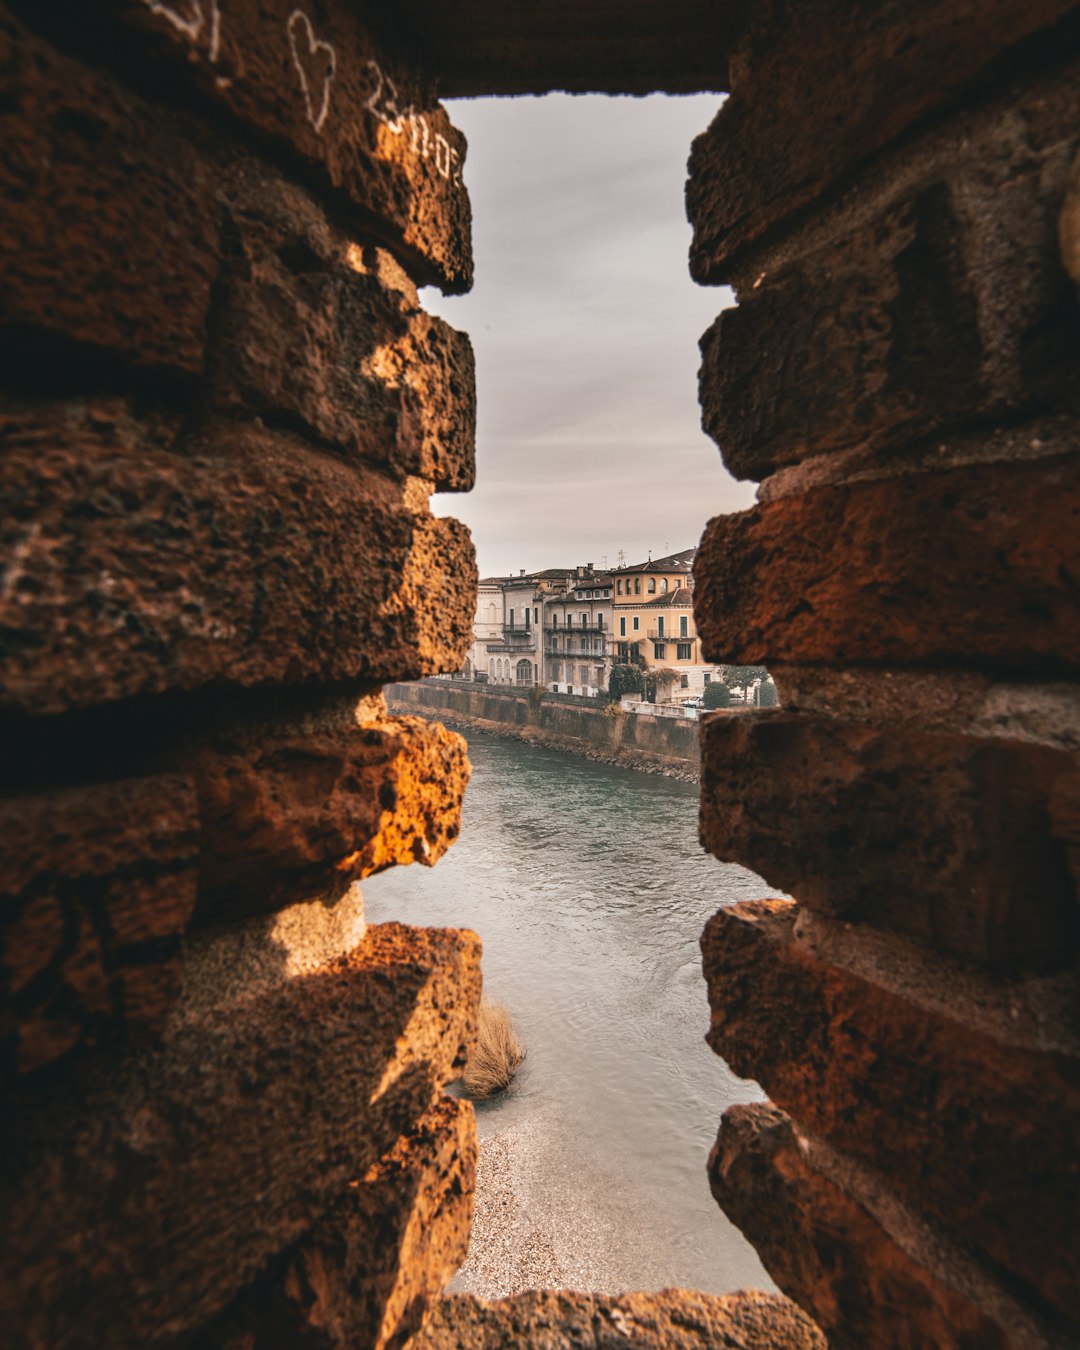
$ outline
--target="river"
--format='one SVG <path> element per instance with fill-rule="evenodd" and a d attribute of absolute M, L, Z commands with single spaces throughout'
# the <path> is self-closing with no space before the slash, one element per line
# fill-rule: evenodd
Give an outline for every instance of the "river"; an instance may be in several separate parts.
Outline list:
<path fill-rule="evenodd" d="M 473 928 L 483 937 L 485 991 L 510 1009 L 528 1055 L 508 1096 L 477 1107 L 481 1157 L 472 1248 L 452 1288 L 494 1297 L 539 1284 L 609 1291 L 685 1286 L 719 1294 L 743 1287 L 774 1288 L 755 1253 L 711 1199 L 704 1167 L 723 1109 L 735 1102 L 760 1099 L 757 1085 L 738 1079 L 703 1043 L 709 1016 L 697 942 L 704 923 L 720 904 L 771 893 L 752 872 L 708 857 L 697 842 L 697 786 L 482 733 L 471 734 L 469 752 L 473 767 L 460 838 L 435 869 L 399 868 L 363 883 L 368 920 Z"/>

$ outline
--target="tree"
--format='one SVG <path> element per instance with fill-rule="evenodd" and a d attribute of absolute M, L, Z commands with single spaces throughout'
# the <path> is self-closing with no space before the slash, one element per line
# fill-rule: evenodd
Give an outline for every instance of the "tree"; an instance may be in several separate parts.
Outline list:
<path fill-rule="evenodd" d="M 767 673 L 765 666 L 744 666 L 730 665 L 723 668 L 722 681 L 729 689 L 742 688 L 749 690 L 755 679 L 765 680 Z"/>
<path fill-rule="evenodd" d="M 774 683 L 768 679 L 763 679 L 758 691 L 758 706 L 763 707 L 775 706 L 778 701 L 777 691 Z"/>
<path fill-rule="evenodd" d="M 629 665 L 615 665 L 612 670 L 609 678 L 607 691 L 609 702 L 618 704 L 624 694 L 634 693 L 641 694 L 644 690 L 644 679 L 640 671 L 636 667 Z"/>
<path fill-rule="evenodd" d="M 714 709 L 728 707 L 731 703 L 731 691 L 725 684 L 718 681 L 712 681 L 704 690 L 703 702 L 706 709 Z"/>

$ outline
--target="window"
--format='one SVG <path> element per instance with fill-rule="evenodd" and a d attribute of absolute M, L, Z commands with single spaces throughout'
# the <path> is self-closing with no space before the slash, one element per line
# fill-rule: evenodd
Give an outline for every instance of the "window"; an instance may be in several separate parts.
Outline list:
<path fill-rule="evenodd" d="M 588 617 L 587 613 L 582 612 L 580 616 L 581 620 L 581 625 L 583 628 L 587 627 L 588 621 Z"/>
<path fill-rule="evenodd" d="M 679 620 L 679 635 L 684 638 L 688 636 L 688 616 L 682 615 Z"/>
<path fill-rule="evenodd" d="M 580 682 L 583 688 L 588 686 L 588 666 L 580 666 L 579 669 Z"/>
<path fill-rule="evenodd" d="M 689 687 L 689 679 L 688 674 L 685 673 L 680 676 L 680 687 L 685 689 Z"/>
<path fill-rule="evenodd" d="M 660 587 L 661 593 L 667 593 L 668 589 L 668 581 L 666 577 L 661 579 Z"/>
<path fill-rule="evenodd" d="M 566 621 L 565 625 L 567 629 L 572 628 L 573 622 L 573 614 L 566 614 Z"/>
<path fill-rule="evenodd" d="M 552 663 L 552 678 L 554 682 L 558 682 L 561 677 L 561 665 L 558 661 Z"/>
<path fill-rule="evenodd" d="M 514 614 L 515 612 L 513 608 L 510 608 L 509 613 L 509 626 L 512 628 L 514 625 Z"/>
<path fill-rule="evenodd" d="M 602 612 L 597 615 L 597 628 L 602 631 L 605 627 L 604 616 Z"/>
<path fill-rule="evenodd" d="M 626 616 L 621 616 L 619 620 L 619 633 L 621 637 L 626 635 Z"/>
<path fill-rule="evenodd" d="M 639 643 L 635 642 L 630 644 L 629 654 L 631 661 L 637 664 L 640 659 L 640 647 Z"/>
<path fill-rule="evenodd" d="M 622 580 L 618 580 L 616 584 L 616 593 L 620 596 L 623 592 L 623 585 Z"/>
<path fill-rule="evenodd" d="M 648 593 L 652 594 L 656 592 L 656 582 L 655 578 L 649 578 L 648 585 Z"/>
<path fill-rule="evenodd" d="M 558 628 L 559 624 L 559 616 L 557 612 L 553 611 L 552 614 L 552 628 Z"/>
<path fill-rule="evenodd" d="M 534 607 L 533 612 L 533 619 L 534 623 L 538 622 L 538 609 Z"/>
<path fill-rule="evenodd" d="M 679 642 L 677 645 L 677 659 L 682 660 L 690 660 L 692 655 L 692 644 L 688 642 Z"/>
<path fill-rule="evenodd" d="M 663 637 L 665 633 L 665 622 L 663 616 L 658 616 L 658 636 Z"/>
<path fill-rule="evenodd" d="M 703 682 L 706 686 L 711 682 L 712 676 L 710 672 L 703 672 Z"/>
<path fill-rule="evenodd" d="M 641 578 L 635 578 L 634 583 L 634 594 L 641 594 Z"/>
<path fill-rule="evenodd" d="M 625 662 L 628 657 L 628 652 L 627 643 L 617 643 L 617 656 L 619 660 Z"/>
<path fill-rule="evenodd" d="M 559 642 L 557 637 L 552 637 L 551 644 L 551 650 L 554 652 L 558 652 L 559 648 Z"/>
<path fill-rule="evenodd" d="M 640 627 L 640 621 L 639 616 L 635 615 L 632 620 L 632 628 L 634 632 L 639 631 Z"/>
<path fill-rule="evenodd" d="M 665 644 L 658 642 L 654 644 L 654 658 L 659 659 L 663 659 L 665 656 Z"/>

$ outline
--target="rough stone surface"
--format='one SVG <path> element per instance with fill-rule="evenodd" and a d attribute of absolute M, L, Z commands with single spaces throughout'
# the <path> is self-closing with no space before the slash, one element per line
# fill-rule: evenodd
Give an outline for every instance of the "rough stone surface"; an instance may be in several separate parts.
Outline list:
<path fill-rule="evenodd" d="M 1072 360 L 1080 340 L 1080 306 L 1061 265 L 1058 218 L 1080 119 L 1080 69 L 1074 63 L 1053 78 L 1008 91 L 988 109 L 951 120 L 906 148 L 897 161 L 864 176 L 858 193 L 849 194 L 796 235 L 751 261 L 739 289 L 740 305 L 723 313 L 702 340 L 701 396 L 705 429 L 718 441 L 731 472 L 756 479 L 811 455 L 877 451 L 963 426 L 985 427 L 992 419 L 1076 402 Z"/>
<path fill-rule="evenodd" d="M 188 949 L 184 999 L 175 1009 L 162 1049 L 121 1066 L 82 1101 L 47 1100 L 6 1123 L 1 1183 L 7 1220 L 0 1309 L 31 1345 L 144 1344 L 194 1331 L 222 1309 L 271 1258 L 293 1244 L 429 1110 L 439 1089 L 463 1065 L 479 999 L 479 943 L 474 934 L 387 925 L 371 928 L 357 947 L 321 966 L 290 966 L 291 947 L 304 941 L 288 924 L 269 929 L 260 919 L 249 938 L 227 930 Z M 266 964 L 276 948 L 277 971 Z"/>
<path fill-rule="evenodd" d="M 740 1076 L 757 1078 L 771 1098 L 803 1128 L 883 1174 L 910 1208 L 962 1234 L 964 1244 L 1027 1285 L 1027 1293 L 1080 1321 L 1080 1246 L 1073 1218 L 1079 1200 L 1075 1140 L 1080 1129 L 1080 1078 L 1075 1057 L 1011 1045 L 872 980 L 820 960 L 794 933 L 797 905 L 787 900 L 747 902 L 719 911 L 706 928 L 701 944 L 712 1012 L 708 1041 Z M 1052 1207 L 1025 1204 L 1032 1195 L 1058 1195 L 1062 1202 Z M 1032 1102 L 1048 1104 L 1033 1114 Z"/>
<path fill-rule="evenodd" d="M 1080 568 L 1080 470 L 1076 457 L 1028 464 L 988 466 L 817 490 L 710 521 L 695 561 L 695 613 L 707 660 L 785 665 L 968 666 L 1046 675 L 1075 672 L 1080 666 L 1080 632 L 1073 580 Z"/>
<path fill-rule="evenodd" d="M 77 405 L 44 420 L 35 412 L 7 416 L 0 478 L 9 509 L 2 536 L 12 558 L 0 607 L 4 706 L 37 714 L 168 689 L 190 689 L 212 681 L 242 686 L 318 678 L 378 681 L 458 667 L 469 638 L 476 575 L 468 532 L 453 519 L 435 519 L 401 487 L 374 476 L 362 477 L 288 433 L 273 433 L 256 425 L 217 426 L 193 441 L 158 443 L 123 406 Z"/>
<path fill-rule="evenodd" d="M 0 235 L 0 319 L 6 328 L 5 360 L 17 362 L 23 381 L 36 381 L 51 374 L 30 345 L 37 334 L 55 335 L 115 354 L 135 364 L 194 374 L 203 369 L 207 318 L 221 250 L 211 166 L 163 115 L 103 76 L 54 52 L 0 8 L 0 67 L 6 93 L 0 115 L 0 190 L 4 199 L 4 228 Z"/>
<path fill-rule="evenodd" d="M 826 1341 L 814 1323 L 785 1298 L 753 1291 L 744 1291 L 720 1297 L 685 1290 L 609 1295 L 540 1290 L 489 1303 L 466 1295 L 448 1297 L 435 1307 L 422 1331 L 411 1343 L 412 1350 L 493 1350 L 512 1344 L 539 1350 L 669 1350 L 700 1350 L 721 1345 L 729 1350 L 826 1350 Z"/>
<path fill-rule="evenodd" d="M 930 1347 L 953 1350 L 977 1345 L 988 1348 L 1039 1344 L 1014 1308 L 1005 1306 L 1012 1319 L 1002 1322 L 962 1288 L 954 1287 L 940 1259 L 929 1269 L 925 1251 L 913 1256 L 861 1201 L 815 1167 L 809 1156 L 809 1146 L 779 1109 L 764 1103 L 728 1108 L 709 1162 L 710 1185 L 718 1202 L 754 1244 L 776 1282 L 804 1308 L 810 1311 L 835 1350 L 862 1350 L 866 1347 Z"/>
<path fill-rule="evenodd" d="M 376 1350 L 403 1345 L 418 1328 L 427 1302 L 437 1299 L 467 1249 L 476 1158 L 474 1113 L 471 1106 L 445 1097 L 339 1198 L 302 1240 L 277 1260 L 205 1333 L 209 1341 L 225 1350 L 250 1350 L 273 1343 L 309 1347 L 365 1346 Z"/>
<path fill-rule="evenodd" d="M 73 1052 L 160 1030 L 181 986 L 180 940 L 195 905 L 197 880 L 198 818 L 193 783 L 181 775 L 170 774 L 0 800 L 0 966 L 0 1077 L 37 1070 Z"/>
<path fill-rule="evenodd" d="M 850 171 L 979 78 L 992 87 L 998 71 L 993 62 L 1010 48 L 1075 10 L 1075 0 L 949 0 L 929 7 L 917 0 L 901 0 L 885 9 L 865 2 L 854 7 L 846 0 L 823 0 L 795 6 L 785 0 L 760 0 L 752 9 L 753 22 L 732 64 L 731 95 L 707 132 L 696 140 L 691 160 L 687 207 L 695 230 L 690 269 L 703 284 L 726 281 L 733 258 L 744 248 L 832 187 Z"/>
<path fill-rule="evenodd" d="M 211 385 L 215 404 L 235 415 L 258 415 L 270 422 L 298 424 L 320 440 L 396 472 L 430 479 L 438 490 L 467 491 L 474 482 L 475 371 L 469 338 L 421 310 L 414 283 L 386 250 L 352 241 L 334 228 L 310 197 L 255 161 L 244 161 L 220 183 L 219 196 L 230 225 L 232 249 L 215 301 Z"/>
<path fill-rule="evenodd" d="M 335 900 L 359 879 L 400 862 L 434 864 L 457 835 L 468 768 L 463 738 L 418 718 L 383 718 L 357 723 L 281 729 L 248 727 L 231 745 L 219 744 L 198 754 L 195 768 L 203 823 L 199 907 L 202 921 L 218 921 L 312 898 Z"/>
<path fill-rule="evenodd" d="M 397 32 L 420 40 L 425 58 L 438 75 L 440 93 L 446 97 L 542 93 L 552 90 L 624 94 L 715 92 L 727 88 L 727 59 L 751 5 L 747 0 L 670 0 L 661 8 L 651 0 L 622 0 L 615 14 L 608 0 L 460 0 L 451 11 L 438 0 L 404 0 L 394 7 Z"/>
<path fill-rule="evenodd" d="M 56 38 L 75 49 L 92 51 L 131 82 L 186 102 L 200 102 L 215 123 L 233 122 L 349 210 L 358 228 L 375 227 L 422 279 L 455 293 L 469 289 L 472 279 L 471 214 L 462 176 L 467 145 L 435 98 L 432 80 L 400 53 L 374 41 L 360 6 L 341 4 L 307 7 L 285 0 L 190 0 L 108 0 L 91 15 L 75 0 L 60 0 L 48 16 L 31 16 L 50 25 Z"/>
<path fill-rule="evenodd" d="M 1023 742 L 927 733 L 916 727 L 888 728 L 809 715 L 767 711 L 750 717 L 713 717 L 703 725 L 702 842 L 721 860 L 738 860 L 814 910 L 907 933 L 937 949 L 979 961 L 1067 963 L 1075 956 L 1080 939 L 1077 877 L 1069 868 L 1067 849 L 1074 832 L 1068 821 L 1054 822 L 1052 802 L 1063 799 L 1077 772 L 1075 755 Z"/>

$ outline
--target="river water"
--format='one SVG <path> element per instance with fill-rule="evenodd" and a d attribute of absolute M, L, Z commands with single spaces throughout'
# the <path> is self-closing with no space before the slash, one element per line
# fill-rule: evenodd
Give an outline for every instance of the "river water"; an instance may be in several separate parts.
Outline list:
<path fill-rule="evenodd" d="M 742 1287 L 773 1288 L 754 1251 L 720 1211 L 709 1193 L 705 1165 L 722 1111 L 731 1103 L 761 1098 L 757 1085 L 738 1079 L 704 1044 L 708 1010 L 697 942 L 705 921 L 721 904 L 770 894 L 764 882 L 743 868 L 714 861 L 697 844 L 697 786 L 477 732 L 470 735 L 472 769 L 460 839 L 434 869 L 399 868 L 363 883 L 368 920 L 474 928 L 483 938 L 485 992 L 508 1006 L 528 1055 L 508 1096 L 477 1108 L 481 1155 L 473 1242 L 468 1261 L 452 1287 L 491 1297 L 542 1284 L 608 1291 L 686 1286 L 720 1294 Z"/>

